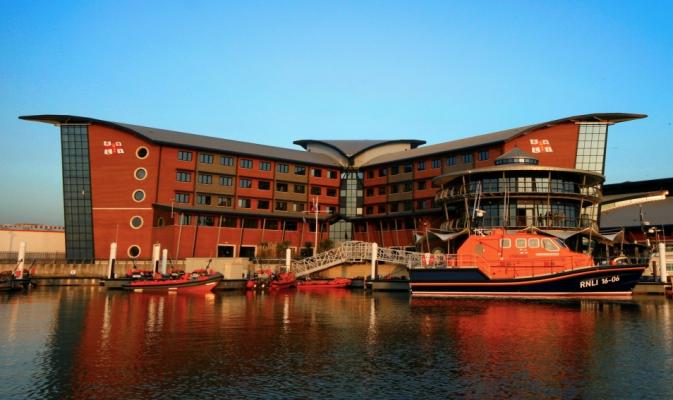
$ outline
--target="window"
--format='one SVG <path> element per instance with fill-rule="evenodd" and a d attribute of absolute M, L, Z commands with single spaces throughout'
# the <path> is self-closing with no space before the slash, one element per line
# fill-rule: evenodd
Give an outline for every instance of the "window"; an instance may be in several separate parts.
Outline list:
<path fill-rule="evenodd" d="M 510 248 L 511 246 L 511 239 L 509 238 L 504 238 L 500 240 L 500 244 L 501 248 Z"/>
<path fill-rule="evenodd" d="M 281 211 L 287 211 L 287 202 L 283 201 L 276 201 L 275 205 L 275 209 Z"/>
<path fill-rule="evenodd" d="M 220 176 L 219 179 L 219 184 L 223 186 L 231 186 L 233 185 L 233 181 L 232 177 L 228 176 Z"/>
<path fill-rule="evenodd" d="M 271 163 L 267 161 L 260 161 L 259 165 L 259 169 L 263 171 L 271 171 Z"/>
<path fill-rule="evenodd" d="M 127 254 L 132 258 L 136 258 L 141 254 L 141 250 L 139 246 L 135 245 L 131 245 L 128 249 Z"/>
<path fill-rule="evenodd" d="M 433 159 L 431 163 L 431 167 L 434 169 L 440 168 L 441 166 L 441 160 L 437 159 Z"/>
<path fill-rule="evenodd" d="M 197 225 L 204 226 L 214 226 L 214 217 L 209 215 L 205 216 L 198 216 L 197 223 Z"/>
<path fill-rule="evenodd" d="M 393 165 L 395 166 L 391 166 L 391 175 L 395 175 L 399 174 L 399 166 L 397 165 Z"/>
<path fill-rule="evenodd" d="M 403 167 L 404 172 L 407 173 L 412 172 L 413 170 L 413 164 L 411 163 L 405 163 Z"/>
<path fill-rule="evenodd" d="M 420 171 L 421 171 L 426 169 L 425 165 L 425 161 L 419 161 L 417 165 L 417 169 Z"/>
<path fill-rule="evenodd" d="M 136 153 L 137 158 L 140 159 L 144 159 L 148 157 L 149 151 L 146 147 L 142 146 L 142 147 L 137 148 Z"/>
<path fill-rule="evenodd" d="M 190 194 L 186 193 L 176 193 L 175 196 L 175 202 L 180 203 L 189 203 L 190 201 Z"/>
<path fill-rule="evenodd" d="M 252 181 L 249 179 L 244 178 L 240 178 L 239 181 L 239 187 L 244 188 L 251 188 L 252 186 Z"/>
<path fill-rule="evenodd" d="M 417 184 L 417 189 L 420 190 L 425 190 L 426 188 L 426 181 L 418 181 Z"/>
<path fill-rule="evenodd" d="M 326 193 L 327 196 L 330 197 L 336 197 L 337 193 L 337 192 L 335 188 L 327 188 Z"/>
<path fill-rule="evenodd" d="M 295 166 L 295 172 L 293 172 L 297 175 L 305 175 L 306 173 L 306 167 L 302 166 Z"/>
<path fill-rule="evenodd" d="M 190 225 L 191 223 L 191 215 L 183 214 L 181 214 L 181 216 L 179 220 L 179 224 L 182 225 Z"/>
<path fill-rule="evenodd" d="M 232 197 L 228 196 L 218 196 L 218 201 L 217 205 L 223 207 L 232 207 L 233 204 Z"/>
<path fill-rule="evenodd" d="M 143 201 L 145 198 L 145 193 L 143 190 L 139 189 L 133 192 L 133 197 L 134 201 L 139 202 Z"/>
<path fill-rule="evenodd" d="M 540 247 L 540 243 L 538 238 L 529 238 L 528 241 L 528 247 L 531 248 L 538 248 Z"/>
<path fill-rule="evenodd" d="M 484 161 L 489 159 L 489 154 L 487 150 L 482 150 L 484 151 L 479 151 L 478 156 L 479 161 Z"/>
<path fill-rule="evenodd" d="M 249 218 L 244 218 L 242 221 L 242 227 L 244 228 L 248 228 L 257 229 L 259 224 L 257 219 Z"/>
<path fill-rule="evenodd" d="M 413 209 L 413 202 L 411 201 L 405 201 L 402 206 L 404 211 L 412 211 Z"/>
<path fill-rule="evenodd" d="M 224 166 L 233 166 L 234 162 L 234 161 L 233 157 L 227 156 L 221 156 L 220 159 L 220 164 Z"/>
<path fill-rule="evenodd" d="M 366 206 L 365 210 L 366 214 L 370 215 L 373 214 L 373 206 Z"/>
<path fill-rule="evenodd" d="M 526 248 L 527 243 L 526 239 L 522 238 L 517 238 L 515 242 L 516 246 L 516 248 L 521 249 Z"/>
<path fill-rule="evenodd" d="M 337 174 L 336 171 L 332 170 L 328 170 L 328 178 L 331 179 L 335 179 L 337 178 Z"/>
<path fill-rule="evenodd" d="M 287 183 L 283 183 L 279 182 L 277 183 L 276 184 L 276 191 L 281 192 L 287 192 L 288 190 L 288 185 Z"/>
<path fill-rule="evenodd" d="M 277 164 L 277 172 L 282 173 L 288 173 L 289 171 L 289 165 L 287 164 Z"/>
<path fill-rule="evenodd" d="M 394 185 L 390 185 L 390 193 L 393 194 L 398 193 L 398 185 L 396 184 L 392 184 Z"/>
<path fill-rule="evenodd" d="M 374 195 L 374 191 L 373 188 L 367 188 L 366 191 L 366 196 L 369 197 L 373 196 Z"/>
<path fill-rule="evenodd" d="M 295 184 L 294 187 L 294 192 L 297 193 L 305 193 L 305 185 L 299 184 Z"/>
<path fill-rule="evenodd" d="M 133 216 L 130 220 L 130 224 L 133 229 L 138 229 L 142 227 L 143 223 L 143 218 L 139 216 Z"/>
<path fill-rule="evenodd" d="M 269 209 L 270 205 L 270 204 L 268 200 L 258 200 L 257 203 L 257 209 Z"/>
<path fill-rule="evenodd" d="M 385 213 L 386 211 L 385 205 L 378 205 L 378 213 Z"/>
<path fill-rule="evenodd" d="M 134 171 L 134 175 L 137 180 L 143 180 L 146 178 L 147 174 L 147 170 L 144 168 L 138 168 Z"/>
<path fill-rule="evenodd" d="M 463 155 L 463 163 L 468 164 L 468 163 L 472 163 L 473 159 L 473 157 L 471 153 L 467 153 Z"/>
<path fill-rule="evenodd" d="M 198 183 L 201 184 L 212 184 L 212 175 L 208 174 L 198 174 Z"/>
<path fill-rule="evenodd" d="M 240 162 L 240 166 L 241 168 L 250 169 L 252 168 L 253 164 L 252 160 L 246 159 L 241 159 Z"/>
<path fill-rule="evenodd" d="M 192 152 L 186 151 L 178 151 L 178 160 L 183 161 L 191 161 L 192 159 Z"/>
<path fill-rule="evenodd" d="M 239 198 L 238 201 L 238 208 L 251 208 L 251 200 L 246 198 Z"/>
<path fill-rule="evenodd" d="M 378 189 L 378 194 L 381 195 L 385 195 L 386 193 L 386 187 L 384 186 L 379 186 Z"/>
<path fill-rule="evenodd" d="M 268 181 L 264 181 L 260 180 L 259 182 L 258 180 L 258 189 L 263 190 L 270 190 L 270 182 Z"/>
<path fill-rule="evenodd" d="M 311 186 L 310 190 L 310 194 L 313 195 L 320 195 L 321 193 L 321 188 L 318 186 Z"/>
<path fill-rule="evenodd" d="M 380 169 L 379 167 L 379 177 L 385 177 L 387 174 L 387 169 L 385 167 L 381 167 Z"/>
<path fill-rule="evenodd" d="M 413 183 L 411 182 L 406 182 L 404 185 L 404 192 L 411 192 L 413 189 Z"/>
<path fill-rule="evenodd" d="M 232 228 L 236 228 L 237 226 L 237 220 L 239 220 L 235 217 L 220 217 L 222 218 L 221 222 L 221 226 L 223 227 Z"/>
<path fill-rule="evenodd" d="M 317 168 L 312 168 L 311 171 L 313 177 L 321 177 L 322 175 L 322 170 Z"/>
<path fill-rule="evenodd" d="M 295 221 L 285 221 L 285 230 L 288 231 L 296 231 L 297 229 L 297 222 Z"/>
<path fill-rule="evenodd" d="M 305 203 L 293 203 L 292 206 L 292 211 L 299 212 L 303 212 L 305 209 Z"/>
<path fill-rule="evenodd" d="M 367 172 L 367 178 L 371 179 L 374 178 L 374 171 L 373 169 L 369 169 Z"/>
<path fill-rule="evenodd" d="M 191 180 L 191 173 L 187 172 L 178 171 L 176 175 L 176 180 L 180 182 L 190 182 Z"/>
<path fill-rule="evenodd" d="M 398 210 L 398 203 L 391 203 L 390 206 L 390 212 L 397 212 Z"/>
<path fill-rule="evenodd" d="M 456 157 L 454 156 L 448 156 L 447 159 L 446 164 L 447 162 L 447 166 L 452 166 L 456 165 Z"/>
<path fill-rule="evenodd" d="M 201 153 L 199 155 L 199 161 L 200 163 L 211 164 L 213 163 L 213 159 L 214 159 L 213 155 L 209 154 Z"/>
<path fill-rule="evenodd" d="M 266 220 L 264 224 L 265 229 L 270 230 L 279 230 L 279 222 L 276 220 Z"/>
<path fill-rule="evenodd" d="M 196 200 L 197 204 L 202 205 L 210 205 L 211 203 L 211 197 L 210 195 L 202 194 L 197 194 Z"/>
<path fill-rule="evenodd" d="M 559 249 L 558 247 L 551 239 L 547 238 L 543 238 L 542 240 L 542 244 L 545 250 L 550 251 L 559 251 Z"/>

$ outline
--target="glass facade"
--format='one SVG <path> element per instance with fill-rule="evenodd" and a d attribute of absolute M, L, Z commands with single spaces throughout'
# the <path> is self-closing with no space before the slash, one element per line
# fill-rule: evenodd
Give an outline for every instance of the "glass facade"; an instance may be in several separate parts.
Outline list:
<path fill-rule="evenodd" d="M 341 175 L 340 200 L 340 214 L 346 217 L 362 216 L 363 212 L 364 195 L 363 184 L 363 180 L 364 176 L 363 172 L 357 171 L 344 171 Z M 330 226 L 330 238 L 334 241 L 343 241 L 352 239 L 352 223 L 345 220 L 341 220 Z"/>
<path fill-rule="evenodd" d="M 88 125 L 61 125 L 61 144 L 62 154 L 63 188 L 66 255 L 68 262 L 77 262 L 90 260 L 94 258 L 90 173 L 88 139 Z"/>
<path fill-rule="evenodd" d="M 607 124 L 601 123 L 599 124 L 579 124 L 579 130 L 578 145 L 577 149 L 576 166 L 577 169 L 587 170 L 604 175 L 605 157 L 605 153 L 607 141 Z"/>

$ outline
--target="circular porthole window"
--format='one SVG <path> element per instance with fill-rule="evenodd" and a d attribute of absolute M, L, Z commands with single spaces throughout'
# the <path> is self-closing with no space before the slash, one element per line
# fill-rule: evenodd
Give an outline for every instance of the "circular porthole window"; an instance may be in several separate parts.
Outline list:
<path fill-rule="evenodd" d="M 144 222 L 142 217 L 138 216 L 133 216 L 130 220 L 130 224 L 132 228 L 137 229 L 141 228 L 142 227 Z"/>
<path fill-rule="evenodd" d="M 137 180 L 144 180 L 147 176 L 147 170 L 144 168 L 138 168 L 134 171 L 134 175 Z"/>
<path fill-rule="evenodd" d="M 136 156 L 140 159 L 144 159 L 148 157 L 149 151 L 146 147 L 138 147 L 136 151 Z"/>
<path fill-rule="evenodd" d="M 133 258 L 137 258 L 141 253 L 141 250 L 139 246 L 135 245 L 131 245 L 128 249 L 128 253 L 129 257 Z"/>
<path fill-rule="evenodd" d="M 133 197 L 134 201 L 139 202 L 143 201 L 145 198 L 145 193 L 143 190 L 139 189 L 133 192 Z"/>

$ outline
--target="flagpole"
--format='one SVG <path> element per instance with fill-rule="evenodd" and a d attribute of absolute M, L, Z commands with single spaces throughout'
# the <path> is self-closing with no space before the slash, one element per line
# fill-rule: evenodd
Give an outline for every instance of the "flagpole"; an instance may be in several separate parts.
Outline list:
<path fill-rule="evenodd" d="M 319 208 L 318 210 L 319 205 L 317 196 L 315 196 L 314 199 L 315 224 L 315 239 L 313 249 L 313 254 L 314 258 L 317 254 L 318 242 L 318 216 Z"/>

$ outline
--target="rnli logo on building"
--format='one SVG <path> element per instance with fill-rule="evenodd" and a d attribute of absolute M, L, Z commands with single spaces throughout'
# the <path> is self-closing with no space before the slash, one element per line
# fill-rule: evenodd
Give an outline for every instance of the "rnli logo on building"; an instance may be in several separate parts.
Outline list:
<path fill-rule="evenodd" d="M 103 141 L 104 149 L 104 155 L 124 154 L 124 150 L 122 146 L 122 142 L 118 141 L 115 142 L 111 141 Z"/>
<path fill-rule="evenodd" d="M 553 152 L 553 148 L 550 144 L 549 140 L 545 139 L 530 139 L 531 149 L 532 153 L 551 153 Z"/>

